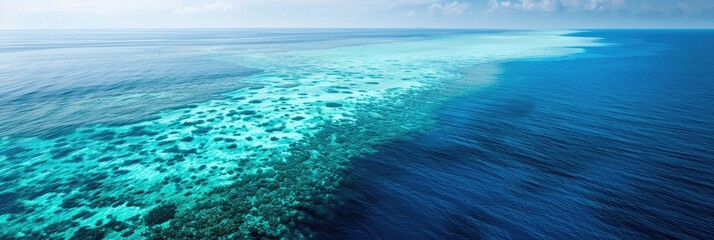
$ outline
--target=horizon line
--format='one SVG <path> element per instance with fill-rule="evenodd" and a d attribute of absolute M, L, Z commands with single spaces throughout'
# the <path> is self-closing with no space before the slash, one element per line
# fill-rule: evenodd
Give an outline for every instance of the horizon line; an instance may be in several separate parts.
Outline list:
<path fill-rule="evenodd" d="M 562 30 L 714 30 L 714 27 L 683 27 L 679 28 L 667 27 L 634 27 L 612 28 L 531 28 L 481 28 L 459 27 L 160 27 L 156 28 L 152 27 L 146 28 L 125 28 L 120 28 L 0 28 L 0 31 L 22 31 L 45 30 L 318 30 L 322 29 L 327 30 L 416 30 L 420 29 L 427 30 L 512 30 L 517 31 Z"/>

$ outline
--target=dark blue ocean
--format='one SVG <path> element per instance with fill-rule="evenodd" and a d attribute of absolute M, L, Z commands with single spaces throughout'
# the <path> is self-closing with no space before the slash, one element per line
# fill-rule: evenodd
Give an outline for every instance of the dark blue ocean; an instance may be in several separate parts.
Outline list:
<path fill-rule="evenodd" d="M 352 161 L 347 174 L 349 181 L 336 192 L 343 203 L 328 219 L 314 226 L 324 239 L 714 239 L 714 46 L 714 30 L 595 30 L 575 35 L 597 37 L 613 46 L 588 48 L 586 53 L 559 59 L 517 61 L 503 64 L 496 83 L 450 100 L 438 109 L 438 127 L 413 134 L 410 139 L 394 141 L 379 147 L 379 151 Z"/>

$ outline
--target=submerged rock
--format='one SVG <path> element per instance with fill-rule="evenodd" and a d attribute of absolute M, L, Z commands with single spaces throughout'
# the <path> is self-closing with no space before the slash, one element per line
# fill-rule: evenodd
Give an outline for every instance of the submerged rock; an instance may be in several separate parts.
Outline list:
<path fill-rule="evenodd" d="M 164 223 L 174 218 L 177 208 L 173 203 L 169 205 L 165 205 L 157 207 L 149 211 L 149 212 L 144 218 L 145 222 L 150 226 L 153 226 L 159 224 Z"/>
<path fill-rule="evenodd" d="M 343 106 L 342 104 L 329 102 L 330 103 L 326 103 L 325 106 L 328 107 L 334 108 L 338 108 Z"/>
<path fill-rule="evenodd" d="M 74 233 L 70 240 L 97 240 L 104 239 L 105 235 L 105 232 L 96 228 L 94 228 L 82 227 Z"/>
<path fill-rule="evenodd" d="M 240 114 L 245 115 L 252 115 L 256 114 L 256 111 L 250 110 L 247 110 L 240 112 Z"/>

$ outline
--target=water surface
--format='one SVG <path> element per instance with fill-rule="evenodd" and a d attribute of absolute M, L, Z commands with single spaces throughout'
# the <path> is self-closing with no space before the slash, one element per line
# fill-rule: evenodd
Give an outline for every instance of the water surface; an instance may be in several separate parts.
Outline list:
<path fill-rule="evenodd" d="M 429 239 L 438 238 L 707 238 L 711 236 L 712 156 L 713 129 L 711 50 L 706 45 L 713 37 L 710 31 L 483 31 L 461 30 L 226 30 L 24 31 L 5 32 L 0 39 L 0 169 L 0 238 L 40 239 L 49 238 L 139 238 L 161 236 L 167 238 L 326 238 L 330 239 L 399 238 Z"/>

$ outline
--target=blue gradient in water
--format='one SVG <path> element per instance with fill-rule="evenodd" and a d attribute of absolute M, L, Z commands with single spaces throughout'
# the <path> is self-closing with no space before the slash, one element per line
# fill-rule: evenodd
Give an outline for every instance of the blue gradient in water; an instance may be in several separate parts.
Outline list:
<path fill-rule="evenodd" d="M 410 140 L 398 141 L 381 147 L 379 152 L 353 161 L 349 183 L 338 193 L 345 202 L 341 208 L 334 211 L 334 218 L 314 227 L 327 239 L 651 239 L 714 239 L 714 87 L 714 31 L 658 30 L 654 31 L 597 31 L 578 34 L 599 37 L 618 46 L 588 49 L 588 53 L 567 59 L 505 63 L 496 84 L 448 102 L 439 112 L 439 128 L 418 133 Z"/>

